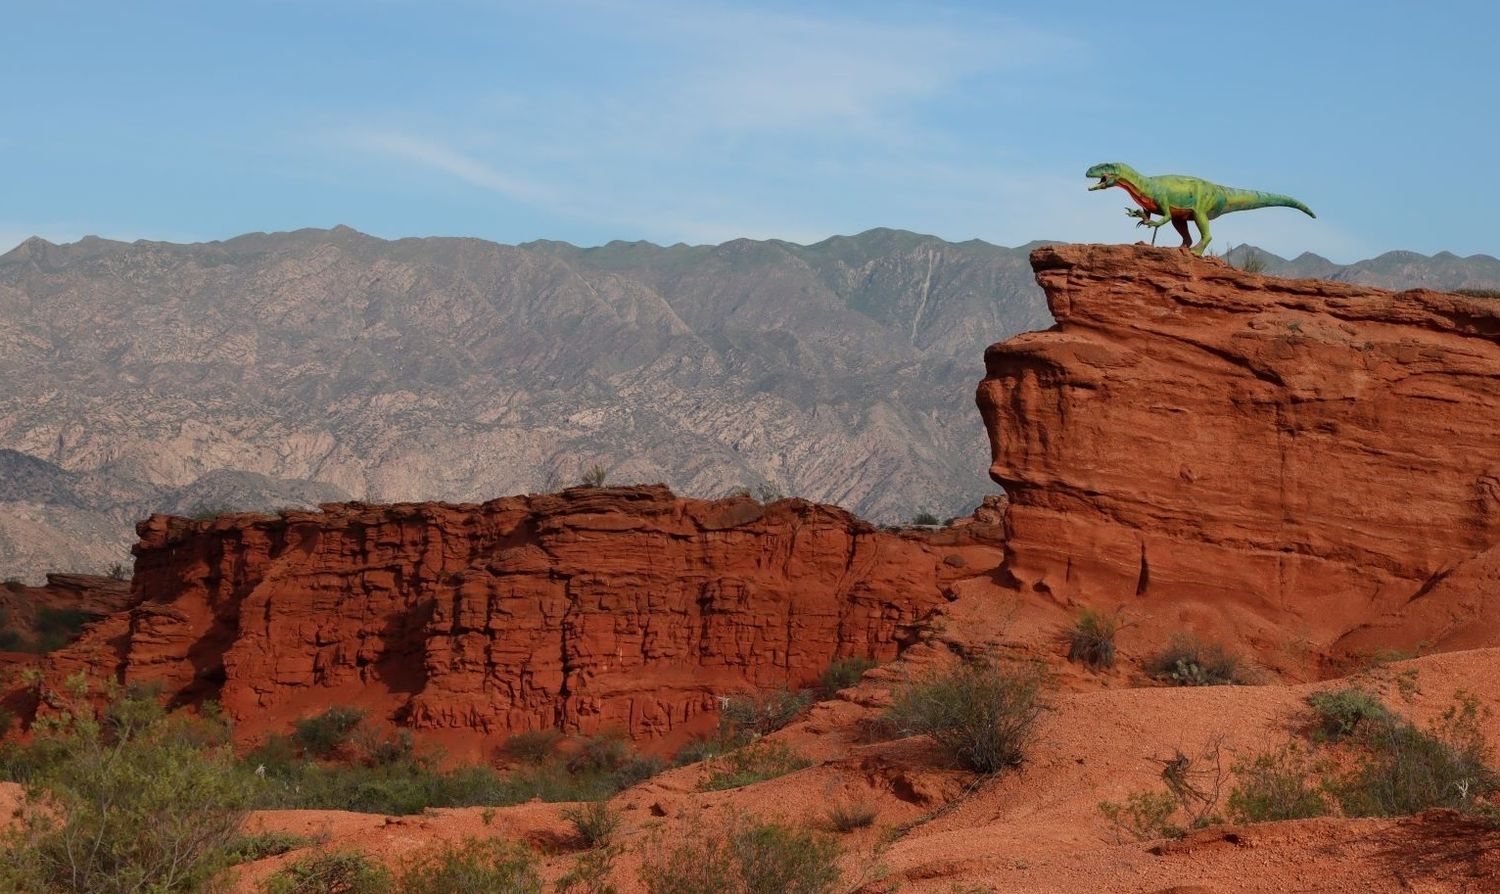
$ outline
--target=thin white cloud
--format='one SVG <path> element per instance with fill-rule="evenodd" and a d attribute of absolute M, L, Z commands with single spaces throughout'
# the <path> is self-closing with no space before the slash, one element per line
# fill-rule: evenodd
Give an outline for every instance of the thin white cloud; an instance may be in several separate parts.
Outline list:
<path fill-rule="evenodd" d="M 384 156 L 448 174 L 470 184 L 531 204 L 549 205 L 558 199 L 551 191 L 531 181 L 506 175 L 480 160 L 430 139 L 394 132 L 363 131 L 343 135 L 340 141 L 359 151 Z"/>

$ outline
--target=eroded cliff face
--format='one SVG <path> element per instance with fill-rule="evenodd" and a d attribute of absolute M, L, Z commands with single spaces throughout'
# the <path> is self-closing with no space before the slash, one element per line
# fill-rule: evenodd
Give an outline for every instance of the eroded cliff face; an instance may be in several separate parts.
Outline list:
<path fill-rule="evenodd" d="M 1487 578 L 1464 568 L 1500 540 L 1500 301 L 1425 291 L 1394 292 L 1315 280 L 1286 280 L 1252 274 L 1173 250 L 1128 246 L 1075 245 L 1040 248 L 1031 259 L 1058 325 L 990 346 L 977 398 L 992 444 L 991 476 L 1008 490 L 1007 568 L 1019 586 L 1064 602 L 1113 603 L 1171 615 L 1190 626 L 1229 625 L 1259 644 L 1358 642 L 1357 627 L 1394 613 L 1440 584 Z M 1475 624 L 1490 625 L 1481 640 L 1494 638 L 1494 611 L 1465 593 L 1451 595 L 1452 610 L 1429 611 L 1421 637 L 1473 644 Z M 1398 625 L 1377 621 L 1388 645 L 1402 636 Z"/>
<path fill-rule="evenodd" d="M 460 747 L 541 726 L 583 733 L 616 728 L 648 741 L 711 722 L 720 696 L 747 688 L 807 684 L 838 656 L 892 658 L 944 596 L 944 583 L 969 562 L 953 560 L 985 525 L 940 537 L 883 532 L 836 508 L 791 499 L 764 506 L 749 498 L 709 501 L 681 499 L 658 487 L 584 489 L 473 504 L 337 504 L 275 516 L 230 516 L 201 521 L 157 515 L 139 525 L 135 587 L 146 599 L 129 613 L 99 624 L 79 646 L 53 658 L 57 673 L 82 669 L 132 682 L 159 681 L 177 702 L 218 698 L 247 739 L 334 704 L 352 704 Z"/>

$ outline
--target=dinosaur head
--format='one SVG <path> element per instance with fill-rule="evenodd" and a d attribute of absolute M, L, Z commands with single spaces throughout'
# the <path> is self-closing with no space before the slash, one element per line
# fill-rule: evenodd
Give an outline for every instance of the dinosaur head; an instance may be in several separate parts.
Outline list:
<path fill-rule="evenodd" d="M 1087 169 L 1085 176 L 1089 178 L 1097 178 L 1098 182 L 1094 185 L 1089 187 L 1089 191 L 1109 188 L 1118 184 L 1126 166 L 1119 163 L 1101 163 L 1094 165 Z"/>

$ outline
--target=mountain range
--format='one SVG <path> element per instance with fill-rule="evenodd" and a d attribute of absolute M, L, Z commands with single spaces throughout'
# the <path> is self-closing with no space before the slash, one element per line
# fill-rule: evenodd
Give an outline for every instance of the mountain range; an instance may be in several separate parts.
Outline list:
<path fill-rule="evenodd" d="M 832 502 L 882 522 L 961 513 L 994 489 L 979 461 L 989 450 L 970 396 L 983 373 L 983 346 L 1052 323 L 1027 261 L 1032 245 L 1010 248 L 881 229 L 809 245 L 741 239 L 710 247 L 617 242 L 589 249 L 551 241 L 511 246 L 464 238 L 380 239 L 340 226 L 187 245 L 88 238 L 63 246 L 32 238 L 0 258 L 0 421 L 0 576 L 38 579 L 45 570 L 100 571 L 127 559 L 134 521 L 155 510 L 194 515 L 237 509 L 265 510 L 349 499 L 475 501 L 566 486 L 597 465 L 611 483 L 665 482 L 681 493 L 716 497 L 739 487 Z M 1251 256 L 1268 273 L 1397 287 L 1500 288 L 1500 259 L 1392 252 L 1348 266 L 1307 254 L 1289 260 L 1242 246 L 1227 257 L 1243 267 Z"/>

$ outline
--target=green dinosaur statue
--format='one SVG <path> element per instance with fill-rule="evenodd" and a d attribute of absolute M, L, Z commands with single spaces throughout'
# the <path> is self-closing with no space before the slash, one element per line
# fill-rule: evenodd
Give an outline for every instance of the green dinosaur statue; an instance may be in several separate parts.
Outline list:
<path fill-rule="evenodd" d="M 1211 240 L 1209 221 L 1225 213 L 1268 207 L 1290 207 L 1316 217 L 1306 205 L 1285 195 L 1230 188 L 1193 177 L 1179 175 L 1145 176 L 1124 163 L 1102 163 L 1091 166 L 1085 173 L 1088 178 L 1098 178 L 1099 183 L 1089 187 L 1090 191 L 1119 186 L 1126 190 L 1141 208 L 1126 208 L 1127 215 L 1138 220 L 1137 225 L 1158 228 L 1170 221 L 1183 240 L 1182 246 L 1201 256 Z M 1194 220 L 1200 235 L 1199 241 L 1192 245 L 1187 223 L 1189 219 Z M 1161 220 L 1152 220 L 1153 213 L 1162 215 Z"/>

